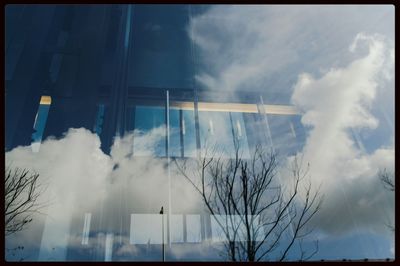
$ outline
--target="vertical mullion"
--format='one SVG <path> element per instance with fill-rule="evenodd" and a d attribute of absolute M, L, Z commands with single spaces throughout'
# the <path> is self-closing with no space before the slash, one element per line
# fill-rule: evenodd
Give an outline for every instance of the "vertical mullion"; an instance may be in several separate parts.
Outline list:
<path fill-rule="evenodd" d="M 194 107 L 195 123 L 196 141 L 197 153 L 197 157 L 199 160 L 201 156 L 201 152 L 200 133 L 199 123 L 198 104 L 198 99 L 197 88 L 194 88 Z"/>
<path fill-rule="evenodd" d="M 180 143 L 181 157 L 184 157 L 184 137 L 183 132 L 184 128 L 183 130 L 184 123 L 183 118 L 184 120 L 183 113 L 182 109 L 179 109 L 179 114 L 180 130 Z"/>
<path fill-rule="evenodd" d="M 171 247 L 171 225 L 170 227 L 171 221 L 171 214 L 172 210 L 171 201 L 171 185 L 170 164 L 170 151 L 169 153 L 170 136 L 169 132 L 170 126 L 170 118 L 169 113 L 170 109 L 169 98 L 169 90 L 167 90 L 166 93 L 166 105 L 167 113 L 166 111 L 167 125 L 167 139 L 166 137 L 167 143 L 167 160 L 168 180 L 168 218 L 167 222 L 168 230 L 168 245 L 170 249 Z"/>
<path fill-rule="evenodd" d="M 234 147 L 235 149 L 239 147 L 236 146 L 238 145 L 238 141 L 237 141 L 235 132 L 234 123 L 233 121 L 231 112 L 229 112 L 229 116 L 231 128 L 231 130 L 233 141 Z"/>

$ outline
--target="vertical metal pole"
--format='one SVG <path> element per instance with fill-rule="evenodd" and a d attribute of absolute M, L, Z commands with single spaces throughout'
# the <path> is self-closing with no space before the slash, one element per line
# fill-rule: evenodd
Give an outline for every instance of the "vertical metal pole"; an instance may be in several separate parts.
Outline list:
<path fill-rule="evenodd" d="M 164 263 L 165 259 L 165 248 L 164 233 L 164 226 L 163 211 L 162 213 L 162 260 Z"/>
<path fill-rule="evenodd" d="M 183 111 L 181 108 L 179 111 L 180 130 L 180 145 L 181 157 L 184 157 L 184 139 L 185 127 L 184 120 Z"/>
<path fill-rule="evenodd" d="M 198 95 L 197 88 L 194 88 L 194 109 L 195 127 L 196 139 L 197 155 L 197 159 L 200 160 L 201 156 L 201 152 L 200 133 L 199 121 L 198 106 Z"/>
<path fill-rule="evenodd" d="M 170 228 L 171 218 L 171 184 L 170 165 L 170 126 L 169 109 L 170 111 L 169 104 L 169 91 L 168 89 L 166 93 L 167 103 L 167 157 L 168 185 L 168 219 L 167 223 L 168 227 L 168 245 L 170 249 L 171 247 L 171 232 Z"/>

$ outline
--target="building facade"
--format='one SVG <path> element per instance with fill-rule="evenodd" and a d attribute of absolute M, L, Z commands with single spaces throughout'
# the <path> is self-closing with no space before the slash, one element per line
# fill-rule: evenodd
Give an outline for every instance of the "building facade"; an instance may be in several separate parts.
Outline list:
<path fill-rule="evenodd" d="M 6 252 L 6 260 L 107 261 L 153 261 L 164 260 L 220 260 L 223 238 L 214 217 L 207 210 L 199 195 L 177 170 L 174 163 L 206 157 L 207 148 L 218 146 L 221 158 L 235 159 L 235 148 L 239 143 L 242 159 L 249 159 L 259 145 L 278 154 L 278 158 L 286 158 L 301 152 L 307 137 L 307 130 L 301 122 L 303 113 L 290 102 L 290 94 L 262 87 L 232 91 L 218 88 L 210 89 L 200 84 L 195 77 L 199 71 L 201 54 L 188 36 L 188 25 L 192 17 L 207 10 L 207 6 L 173 5 L 8 5 L 5 10 L 6 57 L 5 64 L 5 150 L 6 154 L 22 147 L 33 157 L 43 160 L 36 170 L 48 167 L 50 172 L 39 173 L 50 180 L 44 214 L 32 222 L 31 227 L 5 239 L 7 249 L 25 244 L 24 252 L 16 255 Z M 58 156 L 72 159 L 74 163 L 58 167 Z M 59 140 L 67 143 L 52 155 L 49 150 Z M 93 151 L 82 151 L 92 140 L 94 144 Z"/>

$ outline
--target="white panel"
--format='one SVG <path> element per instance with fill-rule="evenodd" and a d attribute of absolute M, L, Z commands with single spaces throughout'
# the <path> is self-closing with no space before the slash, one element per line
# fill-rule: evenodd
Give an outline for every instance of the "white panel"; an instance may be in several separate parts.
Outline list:
<path fill-rule="evenodd" d="M 211 215 L 211 222 L 212 240 L 215 242 L 219 242 L 226 241 L 226 236 L 224 231 L 218 223 L 217 220 L 225 227 L 227 222 L 228 223 L 227 227 L 231 236 L 233 236 L 234 231 L 231 225 L 233 222 L 233 227 L 238 229 L 236 237 L 236 240 L 246 240 L 246 229 L 245 224 L 239 215 L 232 215 L 232 218 L 228 218 L 226 223 L 226 215 L 214 215 L 216 216 Z M 252 230 L 256 231 L 259 226 L 259 216 L 253 218 L 253 223 L 254 227 Z M 261 227 L 256 236 L 256 240 L 261 240 L 264 235 L 264 231 Z M 249 221 L 251 221 L 251 215 L 249 215 Z"/>
<path fill-rule="evenodd" d="M 226 215 L 211 215 L 211 227 L 212 241 L 217 242 L 221 242 L 226 240 L 226 237 L 223 230 L 219 224 L 219 223 L 223 226 L 225 226 L 226 220 Z"/>
<path fill-rule="evenodd" d="M 162 244 L 162 215 L 158 214 L 131 214 L 131 218 L 130 243 L 133 244 Z M 166 227 L 165 216 L 164 218 L 164 229 Z"/>
<path fill-rule="evenodd" d="M 196 242 L 201 242 L 201 222 L 200 215 L 186 215 L 186 224 L 187 238 L 187 242 L 198 243 Z"/>
<path fill-rule="evenodd" d="M 130 225 L 130 239 L 129 243 L 132 244 L 134 244 L 134 225 L 133 221 L 134 217 L 134 214 L 131 214 Z"/>
<path fill-rule="evenodd" d="M 179 243 L 183 242 L 183 216 L 181 215 L 171 215 L 171 242 L 175 243 Z"/>
<path fill-rule="evenodd" d="M 112 257 L 113 241 L 113 237 L 114 237 L 113 233 L 107 233 L 106 237 L 105 250 L 105 261 L 112 261 Z"/>

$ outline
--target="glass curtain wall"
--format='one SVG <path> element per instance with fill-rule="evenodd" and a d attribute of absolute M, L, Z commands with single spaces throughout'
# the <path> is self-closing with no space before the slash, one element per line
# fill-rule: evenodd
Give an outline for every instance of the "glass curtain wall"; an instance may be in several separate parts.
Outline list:
<path fill-rule="evenodd" d="M 217 261 L 226 259 L 226 233 L 240 232 L 234 244 L 243 243 L 245 232 L 243 221 L 248 219 L 261 227 L 256 242 L 273 226 L 266 218 L 276 217 L 276 213 L 242 215 L 220 209 L 211 214 L 195 185 L 201 186 L 202 173 L 208 182 L 211 175 L 220 174 L 219 185 L 227 175 L 221 175 L 217 167 L 202 172 L 201 162 L 211 160 L 228 164 L 236 161 L 236 152 L 243 163 L 248 163 L 259 148 L 276 156 L 277 165 L 271 192 L 282 184 L 289 185 L 288 163 L 301 153 L 317 160 L 313 186 L 326 181 L 329 195 L 323 217 L 316 221 L 317 230 L 310 237 L 321 240 L 321 258 L 392 256 L 394 249 L 390 236 L 393 217 L 394 189 L 386 192 L 377 179 L 378 170 L 390 166 L 393 160 L 393 124 L 391 112 L 392 103 L 375 105 L 371 110 L 351 98 L 345 101 L 351 107 L 340 109 L 337 105 L 340 101 L 315 104 L 312 96 L 318 76 L 299 85 L 308 94 L 297 96 L 306 106 L 301 111 L 293 106 L 294 85 L 309 58 L 300 57 L 319 49 L 320 45 L 306 45 L 307 50 L 298 51 L 290 45 L 288 52 L 274 53 L 281 46 L 275 33 L 251 28 L 268 19 L 277 19 L 275 7 L 240 7 L 197 5 L 7 5 L 6 10 L 6 60 L 5 64 L 6 128 L 6 164 L 9 169 L 28 169 L 40 177 L 40 208 L 32 211 L 32 220 L 24 229 L 5 236 L 6 261 Z M 241 46 L 252 36 L 257 37 L 255 43 L 278 46 L 273 49 L 248 49 Z M 358 125 L 347 126 L 353 109 L 357 111 L 354 120 L 365 120 L 370 111 L 376 115 L 378 123 L 372 118 Z M 289 224 L 281 243 L 288 244 L 295 229 Z M 354 42 L 383 41 L 360 34 Z M 291 65 L 284 76 L 273 61 Z M 248 63 L 256 58 L 257 64 L 242 72 L 238 66 Z M 306 36 L 307 32 L 287 42 L 294 46 Z M 299 64 L 277 59 L 288 54 L 292 60 L 302 59 Z M 294 217 L 287 210 L 283 215 L 285 223 Z M 346 68 L 335 64 L 338 73 L 346 73 Z M 356 73 L 357 64 L 349 64 L 350 73 Z M 230 36 L 236 28 L 247 33 Z M 313 244 L 307 238 L 303 243 L 307 249 Z M 297 244 L 294 259 L 303 250 Z M 375 98 L 375 92 L 358 97 Z M 303 14 L 305 8 L 286 15 Z M 321 148 L 331 143 L 329 154 Z M 388 91 L 378 97 L 390 98 Z M 249 10 L 258 16 L 245 16 Z M 311 9 L 304 17 L 318 12 Z M 322 59 L 330 61 L 324 50 Z M 370 45 L 375 50 L 385 45 Z M 286 186 L 281 198 L 286 201 Z M 360 58 L 358 62 L 376 62 Z M 206 182 L 207 189 L 217 189 Z M 252 78 L 260 75 L 261 79 L 256 82 Z M 280 21 L 264 25 L 279 25 Z M 214 64 L 214 59 L 226 59 Z M 278 248 L 273 255 L 283 251 Z"/>

